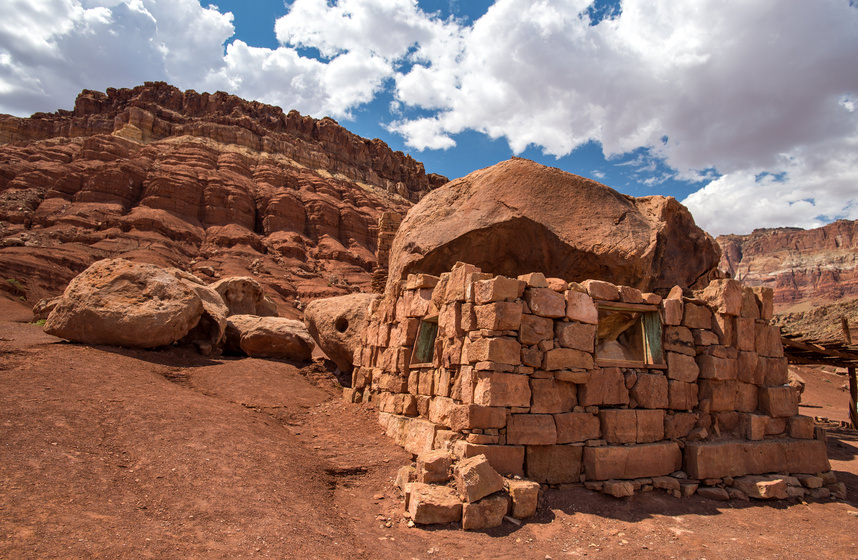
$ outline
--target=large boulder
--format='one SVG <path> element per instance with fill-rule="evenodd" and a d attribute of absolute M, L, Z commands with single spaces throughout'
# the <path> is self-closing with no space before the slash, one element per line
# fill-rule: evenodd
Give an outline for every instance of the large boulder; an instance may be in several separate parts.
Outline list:
<path fill-rule="evenodd" d="M 705 286 L 716 273 L 721 251 L 713 238 L 696 226 L 690 212 L 672 197 L 652 196 L 637 198 L 624 195 L 597 182 L 520 158 L 513 158 L 450 182 L 427 195 L 408 212 L 393 242 L 387 287 L 413 273 L 440 274 L 451 269 L 458 260 L 474 264 L 486 272 L 513 277 L 535 271 L 572 281 L 599 279 L 648 291 L 668 290 L 676 284 L 684 287 Z"/>
<path fill-rule="evenodd" d="M 96 262 L 72 280 L 47 318 L 44 329 L 47 333 L 76 342 L 143 348 L 153 348 L 181 341 L 194 342 L 208 351 L 220 343 L 225 329 L 227 311 L 218 294 L 194 276 L 174 268 L 163 268 L 152 264 L 136 263 L 122 259 L 107 259 Z"/>
<path fill-rule="evenodd" d="M 213 283 L 209 286 L 219 294 L 229 310 L 229 315 L 243 315 L 274 316 L 278 315 L 275 303 L 265 295 L 262 287 L 258 281 L 251 277 L 227 277 Z"/>
<path fill-rule="evenodd" d="M 353 357 L 355 350 L 361 347 L 361 338 L 368 321 L 370 304 L 376 296 L 372 294 L 356 293 L 347 295 L 316 300 L 308 304 L 304 311 L 304 320 L 310 334 L 324 352 L 337 366 L 343 373 L 351 373 L 353 366 Z"/>
<path fill-rule="evenodd" d="M 310 360 L 315 345 L 303 322 L 279 317 L 262 317 L 251 315 L 233 315 L 228 318 L 226 334 L 226 350 L 236 353 L 244 353 L 251 357 L 284 359 L 294 361 L 305 362 Z"/>

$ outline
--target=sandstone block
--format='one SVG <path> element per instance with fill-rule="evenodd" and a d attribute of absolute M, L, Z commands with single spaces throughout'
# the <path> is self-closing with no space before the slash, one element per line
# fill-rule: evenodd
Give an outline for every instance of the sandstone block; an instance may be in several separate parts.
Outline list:
<path fill-rule="evenodd" d="M 599 416 L 603 438 L 609 443 L 644 443 L 658 441 L 664 438 L 664 410 L 624 409 L 604 409 L 599 411 Z"/>
<path fill-rule="evenodd" d="M 730 499 L 728 491 L 723 488 L 717 487 L 699 487 L 697 490 L 697 494 L 703 498 L 715 500 L 720 501 L 726 501 Z"/>
<path fill-rule="evenodd" d="M 511 365 L 520 365 L 521 361 L 521 344 L 513 338 L 505 337 L 485 337 L 474 340 L 466 347 L 468 363 L 472 363 L 484 361 L 494 362 Z"/>
<path fill-rule="evenodd" d="M 618 480 L 608 480 L 604 482 L 603 488 L 603 492 L 616 498 L 629 497 L 634 495 L 635 488 L 633 482 Z"/>
<path fill-rule="evenodd" d="M 639 407 L 651 409 L 662 408 L 667 408 L 669 403 L 668 392 L 668 380 L 663 374 L 657 374 L 642 373 L 638 375 L 637 380 L 630 393 L 631 398 L 635 399 Z"/>
<path fill-rule="evenodd" d="M 557 318 L 564 317 L 566 313 L 566 302 L 564 296 L 549 288 L 529 288 L 525 294 L 525 300 L 533 314 L 544 317 Z"/>
<path fill-rule="evenodd" d="M 631 479 L 649 477 L 663 476 L 679 470 L 682 462 L 682 454 L 678 445 L 674 442 L 661 442 L 650 444 L 627 446 L 585 447 L 583 453 L 583 468 L 588 480 Z"/>
<path fill-rule="evenodd" d="M 798 411 L 798 404 L 795 392 L 787 385 L 775 387 L 761 387 L 758 392 L 759 396 L 759 409 L 770 416 L 775 417 L 788 417 L 796 415 Z"/>
<path fill-rule="evenodd" d="M 666 414 L 664 421 L 665 439 L 674 439 L 687 437 L 696 424 L 698 419 L 697 414 L 690 413 L 684 413 Z"/>
<path fill-rule="evenodd" d="M 700 402 L 705 399 L 710 401 L 710 410 L 713 412 L 735 410 L 737 387 L 737 382 L 732 380 L 728 381 L 711 380 L 708 379 L 699 381 L 699 391 L 698 395 Z"/>
<path fill-rule="evenodd" d="M 761 379 L 761 385 L 772 386 L 784 385 L 788 383 L 788 363 L 786 358 L 772 358 L 761 356 L 758 359 L 757 366 L 760 370 L 755 376 L 756 379 Z"/>
<path fill-rule="evenodd" d="M 669 396 L 667 408 L 675 410 L 690 410 L 697 406 L 698 400 L 698 385 L 694 383 L 688 383 L 675 380 L 670 380 L 668 391 Z"/>
<path fill-rule="evenodd" d="M 518 280 L 502 276 L 497 276 L 491 279 L 478 281 L 474 283 L 474 299 L 475 303 L 480 304 L 502 301 L 512 301 L 519 297 L 524 288 L 524 283 Z"/>
<path fill-rule="evenodd" d="M 522 365 L 532 367 L 541 367 L 544 360 L 544 352 L 537 347 L 539 346 L 522 346 L 521 359 Z"/>
<path fill-rule="evenodd" d="M 737 348 L 741 351 L 754 351 L 756 346 L 755 341 L 755 320 L 751 318 L 737 318 L 736 323 L 735 343 Z"/>
<path fill-rule="evenodd" d="M 766 432 L 766 428 L 768 417 L 763 415 L 755 414 L 742 414 L 740 417 L 740 422 L 742 433 L 747 440 L 757 441 L 764 439 Z"/>
<path fill-rule="evenodd" d="M 692 479 L 733 477 L 751 474 L 759 474 L 784 471 L 794 473 L 814 473 L 826 471 L 830 468 L 824 443 L 817 440 L 774 439 L 759 441 L 687 442 L 685 449 L 685 470 Z"/>
<path fill-rule="evenodd" d="M 757 499 L 787 499 L 787 486 L 786 481 L 782 478 L 772 478 L 757 476 L 742 476 L 734 479 L 734 487 L 745 493 L 749 497 Z"/>
<path fill-rule="evenodd" d="M 565 292 L 566 308 L 566 317 L 571 320 L 589 324 L 598 324 L 598 311 L 596 306 L 591 297 L 586 293 L 573 290 L 569 290 Z"/>
<path fill-rule="evenodd" d="M 413 290 L 427 288 L 433 288 L 439 283 L 440 277 L 428 274 L 419 273 L 417 274 L 409 274 L 406 280 L 406 290 Z"/>
<path fill-rule="evenodd" d="M 758 387 L 752 384 L 737 382 L 736 387 L 736 393 L 735 410 L 742 412 L 753 412 L 757 410 L 758 400 Z"/>
<path fill-rule="evenodd" d="M 477 327 L 481 329 L 496 330 L 519 330 L 522 316 L 521 307 L 520 303 L 503 301 L 482 305 L 476 305 L 474 308 L 476 319 Z"/>
<path fill-rule="evenodd" d="M 561 381 L 569 383 L 580 384 L 584 384 L 589 381 L 592 370 L 559 370 L 554 372 L 554 376 L 557 381 Z"/>
<path fill-rule="evenodd" d="M 575 384 L 557 381 L 553 378 L 541 379 L 531 378 L 530 382 L 532 399 L 531 404 L 531 412 L 536 414 L 549 413 L 547 414 L 567 412 L 571 410 L 577 404 L 576 393 L 576 388 Z"/>
<path fill-rule="evenodd" d="M 571 369 L 593 369 L 593 359 L 592 354 L 569 348 L 555 348 L 546 352 L 544 357 L 543 368 L 548 371 Z"/>
<path fill-rule="evenodd" d="M 773 315 L 773 290 L 769 287 L 751 287 L 757 299 L 760 312 L 760 318 L 765 321 L 771 320 Z"/>
<path fill-rule="evenodd" d="M 756 352 L 750 351 L 738 351 L 737 370 L 737 379 L 742 382 L 759 385 L 763 385 L 763 379 L 759 376 L 757 371 L 759 359 Z"/>
<path fill-rule="evenodd" d="M 561 444 L 579 442 L 584 442 L 588 440 L 600 439 L 601 435 L 600 421 L 598 416 L 589 413 L 581 412 L 570 412 L 563 414 L 557 414 L 554 416 L 557 435 L 557 443 Z"/>
<path fill-rule="evenodd" d="M 583 446 L 577 445 L 529 445 L 527 449 L 527 477 L 537 482 L 553 484 L 570 483 L 578 483 L 580 477 Z"/>
<path fill-rule="evenodd" d="M 681 299 L 667 298 L 662 303 L 662 308 L 663 312 L 662 317 L 663 324 L 669 326 L 676 326 L 682 324 L 682 322 L 684 311 L 684 306 Z"/>
<path fill-rule="evenodd" d="M 461 521 L 462 516 L 462 504 L 454 490 L 448 487 L 425 484 L 419 482 L 410 484 L 409 511 L 411 519 L 417 524 L 441 524 Z"/>
<path fill-rule="evenodd" d="M 641 291 L 637 289 L 630 286 L 623 286 L 618 286 L 620 294 L 620 300 L 625 303 L 629 303 L 638 304 L 643 303 L 643 295 Z"/>
<path fill-rule="evenodd" d="M 780 335 L 780 330 L 778 326 L 769 324 L 761 321 L 755 322 L 755 343 L 757 353 L 761 356 L 776 358 L 780 358 L 784 356 Z"/>
<path fill-rule="evenodd" d="M 524 446 L 508 445 L 483 445 L 473 444 L 463 441 L 459 441 L 454 444 L 454 453 L 457 457 L 466 458 L 473 457 L 477 455 L 485 455 L 491 465 L 497 472 L 509 476 L 524 476 L 523 464 L 524 465 L 525 450 Z"/>
<path fill-rule="evenodd" d="M 742 306 L 743 290 L 743 286 L 737 281 L 733 279 L 716 279 L 711 282 L 703 291 L 699 293 L 699 297 L 708 303 L 708 305 L 717 311 L 718 313 L 736 316 L 740 315 Z"/>
<path fill-rule="evenodd" d="M 636 425 L 637 425 L 635 442 L 639 443 L 646 443 L 658 441 L 664 439 L 664 410 L 654 410 L 636 409 Z"/>
<path fill-rule="evenodd" d="M 455 467 L 454 472 L 456 487 L 460 497 L 467 502 L 473 502 L 503 489 L 504 480 L 491 465 L 485 455 L 478 455 L 460 461 Z"/>
<path fill-rule="evenodd" d="M 462 515 L 462 528 L 465 530 L 478 530 L 501 526 L 509 507 L 509 497 L 505 494 L 498 494 L 486 497 L 476 502 L 467 503 L 463 504 Z"/>
<path fill-rule="evenodd" d="M 581 283 L 582 287 L 587 291 L 588 295 L 594 299 L 610 301 L 615 301 L 619 300 L 619 290 L 617 286 L 608 282 L 591 279 Z"/>
<path fill-rule="evenodd" d="M 758 319 L 760 318 L 760 309 L 756 297 L 752 288 L 748 287 L 743 288 L 742 304 L 740 314 L 741 318 Z"/>
<path fill-rule="evenodd" d="M 712 330 L 712 312 L 705 306 L 687 302 L 684 306 L 684 311 L 682 325 L 689 328 L 695 329 L 703 329 Z"/>
<path fill-rule="evenodd" d="M 538 506 L 538 498 L 540 486 L 537 482 L 525 480 L 507 479 L 505 482 L 511 501 L 511 508 L 510 513 L 514 518 L 523 519 L 534 515 Z"/>
<path fill-rule="evenodd" d="M 553 416 L 549 414 L 512 414 L 509 418 L 507 426 L 507 443 L 515 445 L 519 444 L 536 445 L 550 445 L 555 444 L 557 440 L 556 429 L 554 422 Z"/>
<path fill-rule="evenodd" d="M 417 471 L 415 467 L 410 465 L 405 465 L 398 470 L 394 483 L 395 486 L 404 494 L 407 485 L 416 481 L 417 479 Z"/>
<path fill-rule="evenodd" d="M 673 477 L 667 476 L 660 477 L 653 477 L 653 487 L 657 489 L 661 489 L 665 490 L 669 492 L 680 492 L 680 483 L 679 479 Z"/>
<path fill-rule="evenodd" d="M 422 483 L 443 483 L 450 479 L 451 475 L 450 471 L 453 461 L 453 456 L 449 451 L 441 450 L 435 450 L 422 453 L 417 457 L 416 480 Z"/>
<path fill-rule="evenodd" d="M 476 372 L 476 385 L 474 391 L 474 404 L 491 407 L 529 407 L 531 402 L 531 392 L 527 375 L 492 372 Z"/>
<path fill-rule="evenodd" d="M 676 326 L 666 326 L 663 331 L 663 349 L 668 352 L 673 352 L 689 356 L 693 359 L 696 354 L 695 343 L 691 330 L 686 327 Z"/>
<path fill-rule="evenodd" d="M 784 417 L 767 417 L 766 428 L 766 435 L 782 435 L 786 434 L 788 423 L 788 418 Z"/>
<path fill-rule="evenodd" d="M 813 418 L 805 416 L 797 415 L 789 418 L 789 433 L 791 438 L 800 439 L 813 439 L 814 435 L 814 423 Z"/>
<path fill-rule="evenodd" d="M 699 377 L 702 379 L 731 380 L 736 379 L 738 374 L 737 370 L 738 360 L 729 358 L 721 358 L 706 354 L 697 355 L 697 363 L 700 369 Z"/>
<path fill-rule="evenodd" d="M 593 370 L 587 383 L 579 387 L 578 394 L 579 405 L 583 406 L 602 405 L 627 405 L 629 401 L 629 395 L 625 385 L 624 377 L 619 368 L 601 368 Z"/>
<path fill-rule="evenodd" d="M 386 434 L 398 444 L 406 449 L 410 453 L 417 455 L 424 452 L 432 450 L 435 437 L 436 425 L 424 419 L 379 413 L 380 422 L 384 414 L 384 425 L 386 429 Z"/>
<path fill-rule="evenodd" d="M 543 273 L 539 272 L 532 272 L 532 273 L 520 275 L 516 278 L 519 280 L 525 282 L 527 287 L 536 288 L 548 288 L 548 283 Z"/>
<path fill-rule="evenodd" d="M 555 335 L 560 346 L 574 349 L 590 353 L 594 352 L 596 333 L 596 326 L 590 324 L 575 322 L 557 322 L 555 326 Z"/>
<path fill-rule="evenodd" d="M 521 318 L 521 323 L 519 335 L 519 340 L 522 344 L 529 345 L 537 344 L 543 341 L 553 339 L 554 335 L 554 322 L 551 318 L 540 317 L 530 314 L 524 314 Z"/>

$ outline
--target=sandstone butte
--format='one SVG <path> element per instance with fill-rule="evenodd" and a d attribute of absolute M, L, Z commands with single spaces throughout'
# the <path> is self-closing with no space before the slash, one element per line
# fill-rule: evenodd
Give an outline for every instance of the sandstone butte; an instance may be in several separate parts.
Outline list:
<path fill-rule="evenodd" d="M 426 193 L 447 181 L 444 177 L 425 173 L 423 165 L 403 153 L 392 151 L 383 141 L 359 138 L 328 118 L 318 120 L 224 93 L 200 94 L 157 82 L 129 89 L 108 89 L 106 93 L 84 90 L 76 99 L 74 110 L 35 114 L 29 118 L 0 116 L 0 290 L 33 304 L 43 297 L 59 294 L 71 279 L 97 259 L 116 257 L 183 269 L 209 282 L 225 276 L 253 276 L 275 300 L 282 316 L 297 317 L 307 300 L 369 290 L 371 272 L 376 265 L 377 219 L 383 211 L 404 212 Z"/>

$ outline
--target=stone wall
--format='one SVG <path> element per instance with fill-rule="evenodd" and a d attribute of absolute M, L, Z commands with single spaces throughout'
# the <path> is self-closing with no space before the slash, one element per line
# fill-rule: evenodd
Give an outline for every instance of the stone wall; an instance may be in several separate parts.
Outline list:
<path fill-rule="evenodd" d="M 352 387 L 346 391 L 349 400 L 374 402 L 386 433 L 413 454 L 444 448 L 463 458 L 484 453 L 497 471 L 546 483 L 562 483 L 657 477 L 683 470 L 692 479 L 714 479 L 764 473 L 819 473 L 829 470 L 824 441 L 816 437 L 812 418 L 799 415 L 796 396 L 787 384 L 787 367 L 777 327 L 770 325 L 772 303 L 771 290 L 746 288 L 734 280 L 717 280 L 695 294 L 675 287 L 666 298 L 597 280 L 572 284 L 535 273 L 513 278 L 492 276 L 471 265 L 461 263 L 439 277 L 422 274 L 411 275 L 375 302 L 362 349 L 356 352 Z M 660 318 L 661 338 L 651 340 L 654 358 L 628 357 L 619 341 L 609 342 L 610 322 L 627 316 L 609 316 L 608 306 Z M 410 363 L 422 320 L 438 321 L 431 363 Z"/>

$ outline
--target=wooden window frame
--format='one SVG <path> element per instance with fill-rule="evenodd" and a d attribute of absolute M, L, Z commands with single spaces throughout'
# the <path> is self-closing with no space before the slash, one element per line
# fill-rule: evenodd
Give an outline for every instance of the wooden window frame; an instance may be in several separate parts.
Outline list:
<path fill-rule="evenodd" d="M 614 367 L 634 369 L 649 369 L 666 370 L 667 366 L 663 349 L 663 327 L 658 305 L 613 302 L 597 302 L 598 311 L 637 312 L 642 313 L 640 320 L 643 339 L 642 343 L 644 354 L 644 360 L 620 360 L 595 357 L 595 364 L 600 367 Z M 657 340 L 654 336 L 652 321 L 657 321 Z M 661 361 L 656 361 L 655 353 L 656 349 Z M 598 325 L 596 343 L 598 347 Z"/>
<path fill-rule="evenodd" d="M 435 346 L 439 326 L 438 321 L 438 315 L 421 318 L 419 326 L 412 350 L 410 364 L 410 368 L 427 367 L 433 367 L 434 362 Z M 431 350 L 431 359 L 427 362 L 423 362 L 415 361 L 418 356 L 418 350 L 421 346 L 421 335 L 423 335 L 425 324 L 434 324 L 434 332 L 431 336 L 430 348 Z"/>

